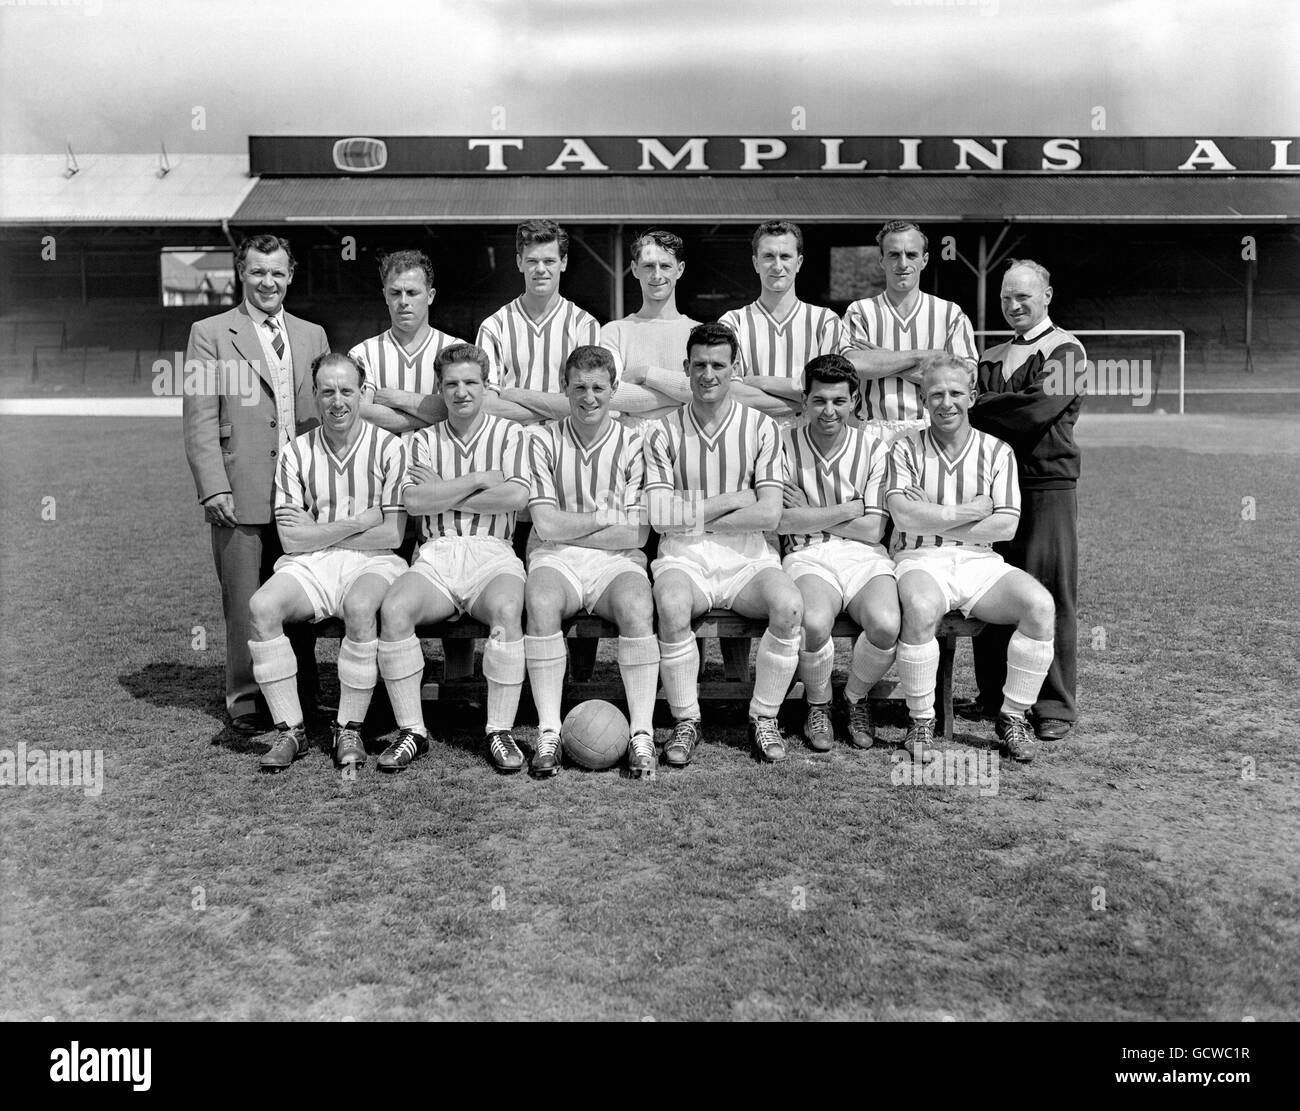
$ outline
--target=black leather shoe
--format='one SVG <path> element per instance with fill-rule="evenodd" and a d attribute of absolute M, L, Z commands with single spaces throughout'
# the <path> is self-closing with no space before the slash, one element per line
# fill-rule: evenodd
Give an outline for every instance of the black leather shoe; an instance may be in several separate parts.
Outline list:
<path fill-rule="evenodd" d="M 1073 723 L 1059 719 L 1043 718 L 1037 720 L 1035 730 L 1039 739 L 1045 741 L 1053 741 L 1062 739 L 1071 731 Z"/>
<path fill-rule="evenodd" d="M 256 712 L 239 715 L 232 717 L 230 723 L 231 728 L 237 733 L 244 736 L 252 736 L 267 733 L 273 728 L 273 724 L 268 714 Z"/>

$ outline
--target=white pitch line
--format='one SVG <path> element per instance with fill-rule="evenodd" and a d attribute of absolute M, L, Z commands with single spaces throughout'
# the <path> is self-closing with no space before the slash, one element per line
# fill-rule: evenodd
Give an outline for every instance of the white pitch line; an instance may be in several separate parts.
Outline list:
<path fill-rule="evenodd" d="M 18 398 L 0 399 L 0 415 L 65 416 L 180 417 L 182 413 L 182 399 L 173 397 L 157 398 L 119 398 Z"/>

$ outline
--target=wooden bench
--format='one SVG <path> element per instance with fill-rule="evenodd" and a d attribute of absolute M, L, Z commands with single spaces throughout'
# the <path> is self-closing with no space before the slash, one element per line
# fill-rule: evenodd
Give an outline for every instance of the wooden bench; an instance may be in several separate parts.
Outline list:
<path fill-rule="evenodd" d="M 727 610 L 711 610 L 692 624 L 697 638 L 719 640 L 724 679 L 700 682 L 700 701 L 750 700 L 753 684 L 749 659 L 751 638 L 762 636 L 766 623 L 745 618 Z M 441 639 L 444 659 L 442 679 L 424 682 L 421 696 L 427 701 L 450 698 L 480 698 L 485 691 L 485 681 L 474 676 L 475 641 L 488 637 L 488 627 L 465 617 L 458 621 L 418 627 L 415 634 L 422 639 Z M 599 639 L 618 637 L 617 627 L 585 612 L 565 622 L 564 631 L 569 640 L 570 660 L 566 681 L 566 697 L 582 700 L 593 698 L 622 701 L 624 694 L 620 678 L 592 679 Z M 977 636 L 985 624 L 954 611 L 942 618 L 936 634 L 941 649 L 936 694 L 936 730 L 949 742 L 952 735 L 953 665 L 958 638 Z M 343 621 L 330 619 L 315 625 L 317 639 L 342 639 Z M 832 636 L 856 638 L 861 629 L 843 614 L 832 629 Z"/>

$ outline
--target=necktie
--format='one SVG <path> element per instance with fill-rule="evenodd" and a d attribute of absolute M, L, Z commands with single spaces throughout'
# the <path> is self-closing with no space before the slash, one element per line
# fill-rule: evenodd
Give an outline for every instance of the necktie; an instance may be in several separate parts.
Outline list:
<path fill-rule="evenodd" d="M 268 317 L 265 323 L 272 333 L 272 346 L 276 356 L 277 360 L 283 360 L 285 349 L 285 343 L 274 318 Z"/>

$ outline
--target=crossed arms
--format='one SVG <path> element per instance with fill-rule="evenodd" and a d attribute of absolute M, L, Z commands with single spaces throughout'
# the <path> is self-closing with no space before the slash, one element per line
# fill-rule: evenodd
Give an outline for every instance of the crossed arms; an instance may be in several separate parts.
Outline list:
<path fill-rule="evenodd" d="M 514 512 L 524 507 L 528 498 L 528 484 L 507 476 L 500 470 L 490 470 L 448 479 L 440 478 L 428 465 L 412 463 L 408 472 L 409 484 L 403 489 L 403 502 L 408 513 L 430 517 L 450 510 L 489 514 Z"/>
<path fill-rule="evenodd" d="M 824 507 L 810 506 L 803 490 L 798 485 L 786 480 L 782 491 L 784 508 L 776 530 L 780 535 L 805 535 L 822 532 L 870 544 L 878 544 L 883 537 L 886 516 L 878 511 L 869 513 L 863 496 Z"/>
<path fill-rule="evenodd" d="M 1009 541 L 1015 537 L 1019 521 L 1018 512 L 1010 509 L 995 509 L 992 499 L 986 495 L 978 495 L 965 503 L 940 505 L 932 501 L 919 486 L 909 486 L 889 492 L 887 503 L 895 523 L 903 532 L 935 534 L 951 539 L 990 543 Z"/>
<path fill-rule="evenodd" d="M 274 511 L 278 534 L 284 551 L 288 554 L 310 553 L 330 547 L 367 551 L 396 549 L 402 541 L 406 516 L 400 509 L 370 507 L 358 514 L 333 522 L 317 522 L 311 513 L 300 505 L 287 504 L 276 506 Z"/>

